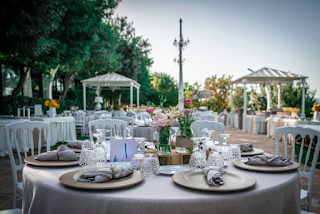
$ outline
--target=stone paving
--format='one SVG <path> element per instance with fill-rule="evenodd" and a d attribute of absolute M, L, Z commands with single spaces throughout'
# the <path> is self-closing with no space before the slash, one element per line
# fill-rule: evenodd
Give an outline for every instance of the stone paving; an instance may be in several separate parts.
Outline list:
<path fill-rule="evenodd" d="M 0 157 L 0 210 L 12 209 L 13 203 L 13 196 L 12 191 L 13 193 L 12 182 L 12 175 L 10 163 L 8 156 L 4 157 Z M 241 131 L 240 129 L 234 128 L 226 128 L 225 131 L 226 134 L 232 134 L 232 136 L 228 138 L 228 143 L 234 143 L 238 141 L 250 141 L 254 143 L 254 147 L 262 149 L 269 153 L 274 153 L 274 141 L 267 137 L 263 134 L 253 134 L 246 132 Z M 316 169 L 313 183 L 312 206 L 312 212 L 316 213 L 320 213 L 320 169 Z M 308 180 L 304 178 L 301 178 L 301 187 L 307 190 Z M 18 199 L 17 206 L 21 208 L 21 200 Z M 280 149 L 280 154 L 283 154 L 283 149 Z M 21 179 L 21 172 L 18 177 Z"/>

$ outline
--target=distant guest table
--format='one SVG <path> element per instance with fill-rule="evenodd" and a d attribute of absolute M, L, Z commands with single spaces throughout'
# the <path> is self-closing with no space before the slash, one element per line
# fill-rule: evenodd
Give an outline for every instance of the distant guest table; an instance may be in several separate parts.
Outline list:
<path fill-rule="evenodd" d="M 29 120 L 34 121 L 41 121 L 50 123 L 51 130 L 50 139 L 50 145 L 52 146 L 59 142 L 66 142 L 77 139 L 75 129 L 75 125 L 74 121 L 75 121 L 73 117 L 64 117 L 46 118 L 42 118 L 38 117 L 40 118 L 32 118 Z M 6 148 L 6 144 L 4 132 L 4 126 L 11 123 L 17 122 L 30 121 L 27 119 L 11 119 L 9 120 L 0 120 L 0 156 L 4 156 L 7 155 Z M 21 149 L 23 148 L 22 145 L 22 137 L 19 132 L 18 134 L 17 132 L 17 140 L 19 144 Z M 25 137 L 27 147 L 30 148 L 30 146 L 29 137 Z M 11 140 L 13 148 L 15 148 L 13 144 L 13 140 Z M 13 134 L 9 136 L 13 139 Z"/>
<path fill-rule="evenodd" d="M 151 127 L 152 126 L 134 126 L 134 137 L 143 137 L 147 138 L 147 141 L 152 142 L 153 136 L 153 132 L 154 132 Z"/>
<path fill-rule="evenodd" d="M 29 165 L 25 165 L 23 172 L 23 186 L 22 213 L 70 214 L 87 213 L 140 213 L 138 214 L 151 213 L 155 214 L 172 213 L 182 214 L 191 213 L 205 213 L 209 214 L 234 213 L 257 214 L 255 213 L 290 214 L 300 214 L 300 176 L 297 170 L 288 172 L 276 173 L 258 172 L 242 170 L 237 168 L 232 165 L 227 165 L 227 171 L 242 172 L 251 175 L 256 178 L 257 182 L 255 186 L 249 189 L 235 192 L 210 192 L 194 190 L 182 187 L 174 183 L 171 176 L 163 175 L 159 175 L 152 179 L 147 179 L 136 185 L 122 189 L 110 190 L 84 190 L 67 187 L 59 182 L 59 177 L 64 174 L 71 171 L 82 169 L 78 166 L 72 167 L 36 167 Z M 120 164 L 130 164 L 128 163 L 117 163 Z"/>
<path fill-rule="evenodd" d="M 94 115 L 87 115 L 89 116 L 85 116 L 85 135 L 89 135 L 89 129 L 88 124 L 89 122 L 94 120 Z"/>

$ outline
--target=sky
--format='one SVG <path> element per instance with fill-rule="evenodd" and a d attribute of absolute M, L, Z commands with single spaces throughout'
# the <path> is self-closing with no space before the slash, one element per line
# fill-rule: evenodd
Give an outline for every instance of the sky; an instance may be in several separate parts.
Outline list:
<path fill-rule="evenodd" d="M 184 40 L 190 39 L 190 43 L 184 50 L 182 55 L 185 60 L 183 67 L 183 81 L 192 84 L 197 81 L 203 84 L 206 78 L 216 74 L 220 78 L 223 74 L 232 76 L 232 81 L 250 73 L 249 68 L 255 71 L 265 67 L 276 69 L 302 75 L 308 76 L 307 82 L 312 90 L 317 90 L 315 98 L 320 97 L 320 0 L 314 0 L 264 0 L 148 0 L 122 0 L 114 15 L 126 16 L 136 30 L 136 35 L 148 39 L 152 47 L 151 56 L 154 62 L 150 70 L 154 72 L 164 72 L 179 80 L 179 67 L 173 60 L 178 57 L 179 51 L 173 44 L 175 38 L 179 39 L 180 30 L 179 25 L 180 17 L 183 21 L 182 26 L 182 32 Z"/>

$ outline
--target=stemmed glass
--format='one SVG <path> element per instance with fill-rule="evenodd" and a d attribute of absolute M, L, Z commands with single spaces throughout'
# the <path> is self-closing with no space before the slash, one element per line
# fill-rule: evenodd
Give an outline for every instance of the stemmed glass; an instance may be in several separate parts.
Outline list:
<path fill-rule="evenodd" d="M 212 138 L 212 136 L 215 131 L 216 130 L 207 130 L 205 131 L 208 135 L 208 137 L 203 146 L 203 149 L 206 150 L 210 148 L 215 148 L 215 142 Z"/>
<path fill-rule="evenodd" d="M 179 128 L 180 127 L 171 127 L 172 131 L 173 131 L 172 134 L 172 138 L 171 138 L 174 143 L 176 142 L 176 138 Z"/>
<path fill-rule="evenodd" d="M 203 140 L 203 137 L 192 137 L 191 140 L 193 140 L 195 145 L 194 149 L 189 161 L 189 168 L 192 169 L 200 169 L 206 166 L 206 154 L 202 151 L 200 150 L 199 145 L 201 140 Z"/>
<path fill-rule="evenodd" d="M 223 146 L 220 149 L 221 154 L 224 161 L 224 165 L 227 165 L 228 163 L 232 163 L 232 150 L 231 148 L 227 146 L 227 138 L 231 136 L 231 134 L 220 134 L 218 135 L 222 138 L 222 142 Z"/>
<path fill-rule="evenodd" d="M 126 137 L 128 139 L 132 139 L 133 137 L 133 127 L 126 127 L 126 132 L 127 130 Z"/>
<path fill-rule="evenodd" d="M 143 151 L 142 150 L 141 140 L 142 141 L 146 140 L 144 139 L 146 138 L 138 137 L 137 138 L 133 138 L 134 140 L 138 142 L 137 149 L 138 150 L 134 155 L 132 159 L 130 164 L 130 168 L 137 170 L 141 170 L 141 164 L 143 159 L 145 155 Z"/>

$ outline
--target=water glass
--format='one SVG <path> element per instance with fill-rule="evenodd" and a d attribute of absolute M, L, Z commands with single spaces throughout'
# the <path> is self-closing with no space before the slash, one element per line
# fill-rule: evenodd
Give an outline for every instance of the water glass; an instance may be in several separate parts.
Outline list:
<path fill-rule="evenodd" d="M 96 165 L 97 161 L 95 150 L 95 146 L 93 141 L 85 140 L 82 146 L 79 163 L 80 166 L 92 166 Z"/>
<path fill-rule="evenodd" d="M 133 137 L 133 127 L 132 126 L 130 127 L 126 127 L 126 138 L 128 139 L 132 139 Z"/>
<path fill-rule="evenodd" d="M 194 149 L 189 161 L 189 168 L 192 169 L 201 169 L 206 166 L 206 153 L 201 150 L 200 151 L 199 145 L 200 141 L 204 138 L 202 137 L 192 137 L 194 138 L 190 138 L 194 141 L 195 145 Z"/>
<path fill-rule="evenodd" d="M 145 154 L 142 160 L 141 165 L 141 170 L 144 174 L 146 176 L 154 176 L 160 173 L 159 168 L 160 166 L 158 158 L 156 154 L 152 153 L 147 153 L 149 154 Z"/>
<path fill-rule="evenodd" d="M 217 151 L 211 151 L 208 157 L 207 164 L 207 166 L 224 166 L 224 161 L 223 161 L 221 153 Z"/>
<path fill-rule="evenodd" d="M 238 159 L 241 159 L 241 149 L 239 144 L 230 144 L 230 147 L 232 151 L 232 160 L 234 161 Z"/>

